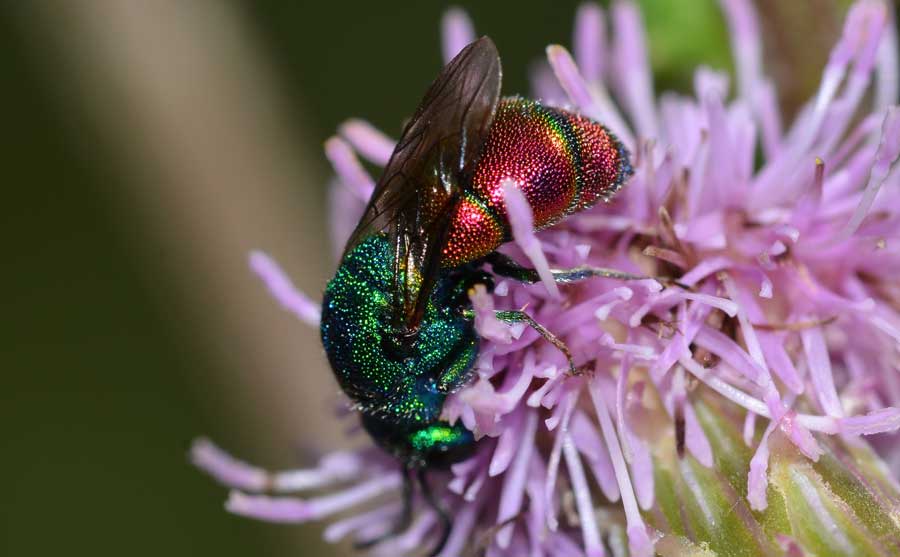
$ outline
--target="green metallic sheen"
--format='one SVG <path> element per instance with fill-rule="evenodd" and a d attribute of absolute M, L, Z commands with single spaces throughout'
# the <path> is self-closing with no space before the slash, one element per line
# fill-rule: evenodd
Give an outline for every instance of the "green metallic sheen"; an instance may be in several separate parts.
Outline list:
<path fill-rule="evenodd" d="M 439 446 L 456 444 L 465 437 L 465 433 L 458 428 L 442 423 L 437 423 L 420 430 L 418 430 L 410 434 L 410 444 L 417 452 L 428 452 Z"/>
<path fill-rule="evenodd" d="M 415 342 L 399 343 L 392 322 L 393 255 L 384 234 L 369 236 L 347 254 L 335 276 L 328 284 L 324 295 L 321 328 L 322 342 L 338 382 L 363 414 L 363 425 L 381 446 L 402 459 L 429 465 L 439 455 L 459 448 L 462 442 L 473 443 L 472 434 L 460 426 L 451 426 L 439 420 L 445 397 L 466 384 L 478 352 L 478 340 L 472 320 L 461 311 L 468 305 L 466 280 L 460 280 L 461 270 L 446 270 L 438 279 L 429 299 Z"/>

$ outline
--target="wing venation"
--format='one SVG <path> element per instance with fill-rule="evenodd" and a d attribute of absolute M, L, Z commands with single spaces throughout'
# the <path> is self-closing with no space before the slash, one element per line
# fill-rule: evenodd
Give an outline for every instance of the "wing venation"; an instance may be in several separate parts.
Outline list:
<path fill-rule="evenodd" d="M 392 289 L 395 325 L 409 332 L 416 332 L 435 278 L 440 271 L 440 259 L 454 206 L 460 199 L 489 129 L 499 100 L 501 77 L 500 60 L 495 46 L 489 38 L 482 37 L 464 48 L 443 70 L 428 90 L 412 118 L 406 125 L 360 221 L 347 243 L 345 255 L 370 234 L 385 233 L 394 251 L 394 284 Z"/>

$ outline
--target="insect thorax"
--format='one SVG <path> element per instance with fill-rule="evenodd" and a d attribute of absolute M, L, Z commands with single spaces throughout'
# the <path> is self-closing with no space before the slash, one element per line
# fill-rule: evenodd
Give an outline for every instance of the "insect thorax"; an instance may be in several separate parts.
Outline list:
<path fill-rule="evenodd" d="M 468 379 L 478 350 L 478 343 L 472 322 L 464 317 L 461 311 L 466 298 L 459 290 L 461 283 L 446 273 L 439 277 L 429 299 L 417 335 L 410 341 L 398 340 L 394 317 L 396 313 L 392 298 L 393 276 L 392 252 L 384 235 L 370 235 L 347 254 L 337 272 L 326 288 L 323 304 L 321 331 L 323 343 L 332 368 L 342 388 L 363 414 L 366 427 L 382 445 L 399 444 L 404 446 L 386 447 L 394 452 L 413 449 L 414 443 L 449 441 L 455 443 L 462 431 L 436 429 L 444 401 L 447 395 L 463 386 Z"/>

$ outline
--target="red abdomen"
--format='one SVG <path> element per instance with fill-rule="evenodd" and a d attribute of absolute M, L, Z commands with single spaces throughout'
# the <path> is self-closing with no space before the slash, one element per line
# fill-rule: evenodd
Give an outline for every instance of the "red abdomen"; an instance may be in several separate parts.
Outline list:
<path fill-rule="evenodd" d="M 488 254 L 510 239 L 509 225 L 503 200 L 503 181 L 513 180 L 524 193 L 533 210 L 536 229 L 544 228 L 572 213 L 592 206 L 600 199 L 608 200 L 632 173 L 626 149 L 603 125 L 581 116 L 564 110 L 544 106 L 535 101 L 515 97 L 501 100 L 481 155 L 462 201 L 457 207 L 451 221 L 449 239 L 443 254 L 442 265 L 446 267 L 458 266 Z"/>

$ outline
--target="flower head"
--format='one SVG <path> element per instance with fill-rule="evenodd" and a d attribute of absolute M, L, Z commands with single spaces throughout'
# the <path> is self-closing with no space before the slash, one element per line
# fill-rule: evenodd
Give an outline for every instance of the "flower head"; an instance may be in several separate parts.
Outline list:
<path fill-rule="evenodd" d="M 694 95 L 654 95 L 640 16 L 632 1 L 616 0 L 608 15 L 590 3 L 578 9 L 573 56 L 561 45 L 547 47 L 547 65 L 534 76 L 534 96 L 605 123 L 631 150 L 635 175 L 611 203 L 571 216 L 549 230 L 533 233 L 531 208 L 516 188 L 505 188 L 514 240 L 501 251 L 537 270 L 543 281 L 529 285 L 502 279 L 493 291 L 474 288 L 471 297 L 482 345 L 472 384 L 446 401 L 444 418 L 462 423 L 480 439 L 476 454 L 432 482 L 454 523 L 441 555 L 451 557 L 475 546 L 490 547 L 490 555 L 643 555 L 719 551 L 738 544 L 749 554 L 816 550 L 816 543 L 877 554 L 897 552 L 899 490 L 883 462 L 900 463 L 900 442 L 885 434 L 900 429 L 900 174 L 894 170 L 900 151 L 896 36 L 886 1 L 861 0 L 853 4 L 815 95 L 788 127 L 782 124 L 772 83 L 764 76 L 758 23 L 748 0 L 720 0 L 731 31 L 737 77 L 736 93 L 730 94 L 727 76 L 704 67 L 696 70 Z M 232 459 L 204 440 L 193 447 L 194 462 L 235 490 L 226 506 L 233 512 L 272 521 L 297 522 L 324 518 L 366 505 L 402 484 L 394 462 L 373 448 L 329 454 L 315 469 L 269 473 Z M 356 157 L 384 166 L 394 142 L 364 122 L 350 121 L 325 146 L 338 177 L 333 189 L 334 237 L 339 250 L 375 183 Z M 401 507 L 396 498 L 331 522 L 326 538 L 368 540 L 388 530 Z M 439 516 L 423 509 L 408 530 L 372 548 L 379 555 L 412 553 L 437 536 Z M 291 288 L 272 261 L 257 253 L 252 262 L 282 304 L 315 324 L 316 306 Z M 549 269 L 584 265 L 673 278 L 678 283 L 602 278 L 557 286 Z M 531 329 L 499 322 L 493 310 L 526 307 L 538 322 L 564 341 L 585 373 L 571 376 L 563 353 Z M 475 38 L 466 14 L 454 9 L 442 22 L 446 60 Z M 269 490 L 278 493 L 339 485 L 331 494 L 309 499 L 245 494 Z M 870 434 L 882 461 L 862 438 Z"/>

